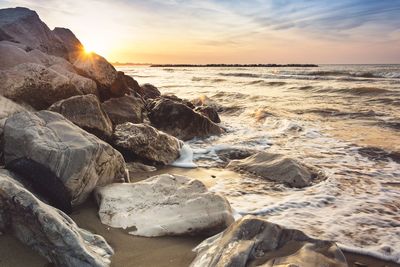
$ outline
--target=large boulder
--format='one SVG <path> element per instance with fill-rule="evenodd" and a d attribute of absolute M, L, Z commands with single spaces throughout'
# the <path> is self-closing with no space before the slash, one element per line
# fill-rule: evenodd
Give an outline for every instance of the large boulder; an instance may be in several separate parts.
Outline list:
<path fill-rule="evenodd" d="M 133 94 L 136 95 L 141 95 L 141 91 L 142 91 L 141 87 L 137 81 L 133 78 L 131 76 L 125 75 L 124 74 L 124 78 L 127 85 L 130 89 Z"/>
<path fill-rule="evenodd" d="M 138 123 L 142 123 L 147 116 L 147 112 L 145 107 L 145 103 L 139 98 L 131 96 L 123 96 L 125 97 L 112 98 L 102 103 L 102 107 L 112 121 L 114 125 L 122 124 L 126 122 Z"/>
<path fill-rule="evenodd" d="M 83 129 L 91 133 L 104 140 L 108 140 L 111 136 L 113 132 L 113 127 L 112 123 L 107 114 L 103 111 L 97 98 L 95 95 L 82 95 L 78 96 L 74 96 L 64 100 L 59 101 L 50 106 L 49 110 L 62 114 L 66 118 Z"/>
<path fill-rule="evenodd" d="M 103 187 L 96 188 L 95 195 L 99 205 L 99 215 L 103 224 L 118 228 L 127 228 L 130 234 L 149 237 L 156 236 L 172 235 L 195 234 L 214 234 L 224 229 L 234 221 L 229 203 L 225 198 L 214 193 L 208 191 L 204 184 L 197 180 L 193 180 L 182 176 L 163 174 L 164 175 L 155 176 L 140 182 L 128 184 L 113 184 Z"/>
<path fill-rule="evenodd" d="M 78 266 L 87 267 L 102 267 L 109 266 L 113 250 L 107 243 L 103 237 L 91 233 L 78 227 L 72 219 L 62 212 L 44 203 L 37 198 L 20 183 L 15 178 L 13 174 L 5 170 L 0 170 L 0 231 L 5 232 L 10 232 L 17 237 L 20 241 L 33 249 L 43 256 L 49 261 L 57 266 L 61 266 L 74 267 Z"/>
<path fill-rule="evenodd" d="M 323 266 L 340 267 L 346 267 L 348 266 L 344 255 L 334 242 L 315 239 L 309 237 L 299 230 L 285 228 L 254 216 L 245 216 L 233 224 L 223 232 L 202 242 L 195 250 L 197 256 L 191 264 L 190 267 L 212 267 L 217 266 L 221 267 L 272 266 L 296 266 L 319 267 Z"/>
<path fill-rule="evenodd" d="M 315 182 L 322 180 L 325 176 L 313 167 L 307 165 L 302 163 L 297 160 L 278 154 L 264 152 L 260 152 L 251 156 L 241 160 L 232 160 L 227 167 L 236 170 L 242 170 L 254 174 L 263 178 L 294 187 L 300 188 L 308 186 Z"/>
<path fill-rule="evenodd" d="M 4 40 L 23 44 L 27 46 L 31 49 L 38 49 L 48 54 L 54 55 L 66 58 L 68 57 L 67 50 L 63 43 L 47 26 L 39 17 L 36 12 L 26 8 L 18 7 L 14 8 L 0 9 L 0 41 Z"/>
<path fill-rule="evenodd" d="M 129 89 L 124 81 L 125 77 L 123 73 L 118 73 L 112 65 L 104 58 L 94 53 L 82 53 L 74 59 L 73 64 L 78 73 L 83 76 L 91 79 L 96 82 L 101 100 L 104 101 L 112 97 L 119 97 L 124 95 L 130 93 Z"/>
<path fill-rule="evenodd" d="M 68 52 L 68 59 L 72 61 L 74 59 L 80 54 L 84 52 L 84 48 L 82 44 L 72 31 L 66 28 L 65 28 L 58 27 L 54 28 L 52 32 L 62 41 Z"/>
<path fill-rule="evenodd" d="M 59 203 L 62 195 L 63 206 L 68 210 L 68 206 L 72 207 L 81 203 L 85 200 L 96 186 L 100 186 L 115 182 L 120 182 L 128 179 L 125 169 L 125 163 L 122 155 L 108 144 L 102 141 L 95 136 L 81 129 L 66 119 L 60 114 L 48 111 L 41 111 L 36 113 L 22 112 L 15 114 L 7 119 L 4 128 L 4 157 L 7 168 L 21 174 L 28 179 L 40 178 L 33 181 L 35 187 L 46 193 L 47 197 Z"/>
<path fill-rule="evenodd" d="M 37 109 L 45 109 L 55 102 L 72 96 L 81 94 L 81 92 L 72 84 L 68 78 L 56 72 L 41 65 L 32 63 L 24 63 L 6 71 L 0 72 L 0 94 L 17 102 L 23 102 L 28 104 Z"/>
<path fill-rule="evenodd" d="M 186 105 L 167 99 L 158 99 L 153 105 L 152 109 L 149 114 L 149 118 L 153 126 L 159 129 L 182 140 L 189 140 L 196 137 L 207 137 L 213 135 L 218 135 L 224 133 L 223 129 L 206 117 L 199 113 L 194 111 Z"/>
<path fill-rule="evenodd" d="M 167 165 L 179 158 L 181 149 L 183 144 L 180 140 L 163 132 L 158 130 L 151 126 L 143 124 L 135 124 L 128 122 L 116 126 L 113 136 L 113 143 L 117 149 L 118 149 L 124 154 L 126 158 L 135 159 L 140 159 L 153 164 L 160 164 Z"/>

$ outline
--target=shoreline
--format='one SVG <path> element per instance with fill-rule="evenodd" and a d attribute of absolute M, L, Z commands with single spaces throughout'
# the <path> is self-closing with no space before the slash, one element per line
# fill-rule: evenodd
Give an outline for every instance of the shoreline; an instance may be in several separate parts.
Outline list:
<path fill-rule="evenodd" d="M 127 230 L 110 227 L 101 223 L 97 212 L 98 208 L 92 196 L 86 202 L 75 209 L 70 216 L 81 228 L 88 230 L 95 234 L 102 235 L 116 252 L 112 258 L 111 266 L 122 266 L 127 267 L 131 266 L 140 267 L 154 266 L 165 267 L 169 266 L 180 267 L 187 267 L 195 257 L 197 255 L 191 250 L 208 237 L 203 236 L 153 237 L 149 238 L 129 235 Z M 25 266 L 28 262 L 30 267 L 53 267 L 42 257 L 30 248 L 23 244 L 10 234 L 7 233 L 0 236 L 0 265 L 5 267 L 20 266 Z M 218 178 L 225 177 L 231 177 L 233 172 L 221 169 L 213 168 L 202 168 L 188 169 L 172 167 L 168 166 L 153 172 L 147 172 L 131 173 L 132 182 L 140 181 L 152 176 L 164 173 L 171 173 L 188 176 L 192 178 L 200 180 L 208 186 L 212 185 L 215 179 L 210 176 L 214 175 Z M 344 251 L 349 266 L 400 267 L 400 264 L 383 260 L 367 255 Z"/>

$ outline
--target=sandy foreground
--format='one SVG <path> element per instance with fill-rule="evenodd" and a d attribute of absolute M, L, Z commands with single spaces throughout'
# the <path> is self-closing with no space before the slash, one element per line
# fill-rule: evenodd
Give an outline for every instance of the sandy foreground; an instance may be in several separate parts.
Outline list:
<path fill-rule="evenodd" d="M 151 238 L 137 237 L 130 235 L 122 229 L 114 229 L 102 224 L 98 218 L 97 213 L 97 207 L 93 199 L 90 199 L 71 214 L 72 219 L 81 227 L 94 233 L 102 235 L 109 243 L 113 247 L 115 254 L 112 259 L 112 266 L 119 267 L 150 267 L 154 266 L 167 267 L 187 267 L 196 256 L 191 250 L 200 243 L 206 237 L 173 237 Z M 48 264 L 46 260 L 28 247 L 22 244 L 15 238 L 9 234 L 0 235 L 0 267 L 49 267 L 54 265 Z M 207 185 L 211 186 L 216 179 L 226 177 L 233 179 L 238 178 L 238 174 L 232 172 L 219 169 L 188 169 L 172 168 L 168 167 L 158 171 L 149 173 L 131 173 L 131 180 L 134 182 L 162 173 L 172 173 L 184 175 L 201 180 Z M 379 267 L 395 267 L 400 265 L 383 261 L 367 256 L 350 253 L 345 253 L 349 266 L 366 267 L 364 266 Z"/>

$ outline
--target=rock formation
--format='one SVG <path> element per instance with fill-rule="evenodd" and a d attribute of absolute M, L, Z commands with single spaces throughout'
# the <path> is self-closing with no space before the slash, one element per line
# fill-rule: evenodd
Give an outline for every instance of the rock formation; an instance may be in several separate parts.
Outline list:
<path fill-rule="evenodd" d="M 68 98 L 57 102 L 50 106 L 49 110 L 62 114 L 66 118 L 81 128 L 91 133 L 104 140 L 108 140 L 111 136 L 113 131 L 113 127 L 112 123 L 107 114 L 103 111 L 97 98 L 95 95 L 81 95 Z"/>
<path fill-rule="evenodd" d="M 123 96 L 125 97 L 113 98 L 108 100 L 102 103 L 102 107 L 109 117 L 114 125 L 122 124 L 126 122 L 137 123 L 142 123 L 147 116 L 147 114 L 144 102 L 139 98 L 131 96 Z"/>
<path fill-rule="evenodd" d="M 334 242 L 315 239 L 309 237 L 299 230 L 287 229 L 283 227 L 254 216 L 245 216 L 233 224 L 223 232 L 204 241 L 194 250 L 198 254 L 190 266 L 193 267 L 212 267 L 217 266 L 221 267 L 272 266 L 296 266 L 319 267 L 323 266 L 338 267 L 348 267 L 347 262 L 342 252 Z"/>
<path fill-rule="evenodd" d="M 226 167 L 237 170 L 243 170 L 251 173 L 266 179 L 291 186 L 300 188 L 308 186 L 315 182 L 324 178 L 323 174 L 314 168 L 306 165 L 296 160 L 283 155 L 264 152 L 260 152 L 251 156 L 241 160 L 232 160 Z"/>
<path fill-rule="evenodd" d="M 143 124 L 135 124 L 128 122 L 116 126 L 113 136 L 113 143 L 127 158 L 138 159 L 136 158 L 155 164 L 160 164 L 167 165 L 179 158 L 182 142 L 177 139 L 176 138 L 156 129 L 151 126 Z"/>
<path fill-rule="evenodd" d="M 161 96 L 161 94 L 157 87 L 154 86 L 154 85 L 147 83 L 142 85 L 141 86 L 141 91 L 138 93 L 145 99 L 154 99 Z"/>
<path fill-rule="evenodd" d="M 194 110 L 200 113 L 209 118 L 212 122 L 216 123 L 220 123 L 221 121 L 217 111 L 214 107 L 204 106 L 198 106 L 200 107 L 196 107 Z"/>
<path fill-rule="evenodd" d="M 157 128 L 182 140 L 189 140 L 196 137 L 207 137 L 213 135 L 218 135 L 224 132 L 219 126 L 203 115 L 194 111 L 190 108 L 183 104 L 166 99 L 159 99 L 153 104 L 153 108 L 149 114 L 149 118 L 152 124 Z"/>
<path fill-rule="evenodd" d="M 74 206 L 83 202 L 97 185 L 105 185 L 109 183 L 125 181 L 127 177 L 124 160 L 121 154 L 106 143 L 76 126 L 61 115 L 50 111 L 41 111 L 36 113 L 22 112 L 15 114 L 7 119 L 4 128 L 4 155 L 6 166 L 17 173 L 23 173 L 24 169 L 31 169 L 41 179 L 34 181 L 38 187 L 58 187 L 53 190 L 49 188 L 47 192 L 65 191 L 67 197 L 65 201 Z M 34 168 L 35 164 L 39 164 L 50 171 L 54 176 L 49 175 L 47 171 L 42 178 L 40 169 Z M 48 195 L 49 198 L 57 198 L 53 195 Z M 65 188 L 59 188 L 61 183 Z"/>
<path fill-rule="evenodd" d="M 110 265 L 110 258 L 113 254 L 113 250 L 101 236 L 95 235 L 85 230 L 80 228 L 64 213 L 44 203 L 37 198 L 15 179 L 13 174 L 3 169 L 0 169 L 0 231 L 6 232 L 10 232 L 14 235 L 23 243 L 37 251 L 49 261 L 57 266 L 76 267 L 105 267 Z"/>
<path fill-rule="evenodd" d="M 140 182 L 128 184 L 113 184 L 103 187 L 97 188 L 95 192 L 96 198 L 99 204 L 99 215 L 102 222 L 112 227 L 123 228 L 127 228 L 130 234 L 150 237 L 155 236 L 173 235 L 194 234 L 214 234 L 224 229 L 233 222 L 232 212 L 229 204 L 225 198 L 214 193 L 208 192 L 205 186 L 200 181 L 191 179 L 181 176 L 165 174 L 163 175 L 155 176 Z"/>

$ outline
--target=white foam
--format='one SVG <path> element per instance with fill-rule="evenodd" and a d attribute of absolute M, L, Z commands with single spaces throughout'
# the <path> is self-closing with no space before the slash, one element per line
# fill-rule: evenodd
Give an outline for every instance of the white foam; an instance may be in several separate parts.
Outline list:
<path fill-rule="evenodd" d="M 193 161 L 193 152 L 191 148 L 188 144 L 184 143 L 180 151 L 180 157 L 170 165 L 175 167 L 186 168 L 197 168 L 197 166 Z"/>

